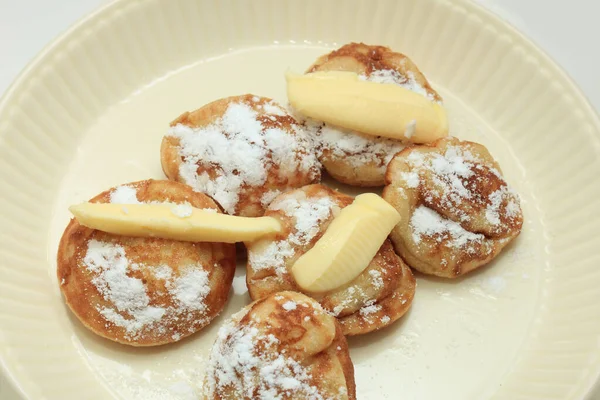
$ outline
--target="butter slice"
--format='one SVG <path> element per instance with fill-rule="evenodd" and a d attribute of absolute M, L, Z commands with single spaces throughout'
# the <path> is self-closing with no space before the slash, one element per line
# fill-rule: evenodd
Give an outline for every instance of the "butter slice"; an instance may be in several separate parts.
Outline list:
<path fill-rule="evenodd" d="M 178 206 L 173 204 L 139 204 L 84 203 L 77 205 L 71 206 L 70 210 L 81 225 L 106 232 L 120 235 L 140 237 L 157 237 L 161 238 L 195 242 L 215 242 L 232 243 L 244 241 L 252 241 L 269 234 L 273 234 L 281 231 L 281 224 L 277 219 L 270 217 L 249 218 L 245 217 L 232 216 L 189 207 L 182 213 Z"/>
<path fill-rule="evenodd" d="M 358 195 L 352 204 L 342 209 L 340 213 L 331 223 L 325 233 L 317 242 L 314 247 L 300 257 L 294 264 L 291 271 L 298 285 L 304 290 L 315 293 L 326 292 L 346 284 L 356 278 L 370 263 L 393 228 L 400 220 L 400 215 L 393 207 L 380 197 L 371 193 Z"/>
<path fill-rule="evenodd" d="M 428 99 L 424 96 L 394 84 L 385 84 L 360 80 L 356 73 L 341 71 L 327 71 L 302 75 L 290 73 L 286 73 L 288 99 L 296 111 L 309 117 L 342 127 L 375 136 L 381 136 L 416 143 L 429 143 L 448 135 L 448 121 L 446 112 L 443 106 Z"/>

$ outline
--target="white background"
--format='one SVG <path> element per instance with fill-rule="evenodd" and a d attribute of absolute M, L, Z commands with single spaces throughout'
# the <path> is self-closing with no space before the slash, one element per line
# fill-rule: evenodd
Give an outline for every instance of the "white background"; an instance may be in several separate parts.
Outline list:
<path fill-rule="evenodd" d="M 600 2 L 596 0 L 473 0 L 486 7 L 516 27 L 535 42 L 563 67 L 579 86 L 597 110 L 600 110 L 600 47 L 597 42 L 600 37 Z M 5 91 L 18 74 L 37 53 L 56 36 L 65 30 L 79 18 L 111 0 L 0 0 L 0 94 Z M 0 375 L 0 400 L 15 400 L 19 398 Z"/>

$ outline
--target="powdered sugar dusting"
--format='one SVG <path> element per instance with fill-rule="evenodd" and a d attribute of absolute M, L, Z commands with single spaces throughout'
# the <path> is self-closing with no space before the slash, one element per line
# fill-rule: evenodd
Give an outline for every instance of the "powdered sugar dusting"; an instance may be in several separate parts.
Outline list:
<path fill-rule="evenodd" d="M 436 237 L 438 242 L 441 242 L 449 236 L 450 240 L 446 241 L 446 245 L 453 248 L 464 248 L 468 251 L 476 251 L 472 246 L 475 243 L 482 243 L 485 238 L 484 235 L 470 232 L 466 230 L 459 224 L 451 220 L 444 218 L 432 209 L 424 206 L 418 206 L 415 210 L 411 218 L 410 223 L 412 230 L 412 236 L 415 243 L 419 244 L 423 236 Z"/>
<path fill-rule="evenodd" d="M 365 321 L 371 324 L 375 323 L 376 321 L 374 318 L 376 313 L 380 312 L 382 310 L 382 306 L 380 304 L 376 304 L 374 300 L 369 300 L 359 311 L 360 316 L 362 316 Z"/>
<path fill-rule="evenodd" d="M 266 208 L 281 192 L 280 190 L 273 190 L 265 192 L 261 198 L 261 202 L 262 206 Z"/>
<path fill-rule="evenodd" d="M 382 137 L 372 136 L 349 130 L 333 125 L 307 120 L 306 124 L 308 132 L 312 135 L 318 154 L 326 154 L 335 159 L 342 159 L 354 167 L 359 168 L 368 165 L 372 167 L 376 167 L 384 174 L 386 168 L 393 156 L 405 147 L 403 143 L 396 140 Z"/>
<path fill-rule="evenodd" d="M 417 208 L 411 219 L 414 240 L 418 245 L 422 235 L 435 236 L 441 242 L 446 235 L 452 238 L 446 245 L 456 248 L 475 242 L 482 242 L 486 237 L 482 234 L 473 234 L 467 230 L 485 233 L 492 232 L 500 232 L 503 228 L 503 221 L 510 220 L 511 224 L 520 215 L 520 207 L 518 203 L 518 197 L 504 181 L 499 171 L 492 166 L 484 164 L 469 150 L 457 145 L 450 145 L 442 152 L 412 150 L 405 160 L 410 171 L 400 173 L 399 177 L 405 188 L 421 188 L 424 205 Z M 458 222 L 447 219 L 426 206 L 434 208 L 441 207 L 439 212 Z M 486 188 L 495 185 L 499 188 L 489 194 Z"/>
<path fill-rule="evenodd" d="M 236 398 L 271 399 L 298 398 L 314 400 L 325 400 L 316 387 L 311 384 L 312 377 L 307 369 L 294 359 L 285 355 L 283 351 L 278 350 L 280 343 L 278 339 L 271 334 L 263 334 L 251 321 L 248 325 L 238 326 L 235 321 L 241 319 L 248 311 L 243 310 L 222 326 L 217 335 L 217 339 L 212 349 L 206 377 L 205 394 L 211 398 L 229 393 L 234 394 Z"/>
<path fill-rule="evenodd" d="M 183 159 L 179 169 L 179 173 L 184 182 L 197 191 L 206 193 L 217 200 L 227 213 L 233 214 L 240 199 L 240 194 L 245 186 L 258 187 L 266 182 L 271 166 L 269 159 L 278 165 L 283 165 L 290 170 L 308 174 L 313 170 L 318 169 L 318 162 L 312 151 L 310 142 L 303 136 L 303 131 L 296 127 L 294 136 L 282 128 L 265 128 L 259 120 L 257 111 L 245 103 L 231 102 L 222 117 L 212 124 L 201 128 L 193 128 L 180 124 L 170 128 L 168 135 L 179 139 L 179 153 Z M 282 108 L 267 102 L 265 110 L 275 115 L 287 115 Z M 198 167 L 209 168 L 216 176 L 209 176 L 208 172 Z"/>
<path fill-rule="evenodd" d="M 372 300 L 368 302 L 359 310 L 360 314 L 364 316 L 367 315 L 375 313 L 381 310 L 381 305 L 375 304 L 375 302 L 376 301 Z"/>
<path fill-rule="evenodd" d="M 274 102 L 271 101 L 266 103 L 262 106 L 265 112 L 272 115 L 284 116 L 288 113 L 280 106 Z"/>
<path fill-rule="evenodd" d="M 317 199 L 311 198 L 302 201 L 290 196 L 277 201 L 277 203 L 270 206 L 271 210 L 284 212 L 286 216 L 294 220 L 294 230 L 284 239 L 271 242 L 264 248 L 249 252 L 249 258 L 250 264 L 254 270 L 259 270 L 273 267 L 278 275 L 283 275 L 288 272 L 285 266 L 285 260 L 293 256 L 295 252 L 294 247 L 301 247 L 306 245 L 320 232 L 320 224 L 329 217 L 335 204 L 329 197 L 322 197 Z"/>
<path fill-rule="evenodd" d="M 485 215 L 488 222 L 493 225 L 501 225 L 501 220 L 500 216 L 502 211 L 501 207 L 506 197 L 512 198 L 517 198 L 517 195 L 508 186 L 504 186 L 489 195 L 489 200 L 490 202 L 486 208 Z M 521 210 L 519 205 L 514 199 L 510 199 L 506 205 L 504 212 L 508 218 L 515 218 L 520 214 Z"/>
<path fill-rule="evenodd" d="M 343 159 L 353 166 L 358 168 L 370 164 L 378 167 L 383 175 L 387 166 L 393 156 L 405 147 L 403 143 L 393 139 L 371 136 L 328 124 L 320 124 L 313 121 L 307 121 L 307 127 L 316 142 L 316 146 L 319 152 L 329 154 L 335 158 Z"/>
<path fill-rule="evenodd" d="M 92 282 L 102 297 L 114 307 L 99 306 L 98 311 L 106 320 L 126 329 L 128 340 L 138 339 L 143 330 L 148 328 L 164 330 L 163 323 L 172 318 L 182 318 L 192 311 L 208 312 L 204 300 L 210 291 L 208 273 L 198 266 L 190 266 L 175 277 L 171 268 L 166 265 L 157 266 L 153 272 L 155 278 L 163 280 L 169 293 L 174 299 L 178 307 L 162 307 L 151 304 L 151 300 L 147 293 L 147 287 L 141 279 L 130 276 L 131 272 L 146 267 L 139 264 L 133 263 L 127 259 L 125 249 L 119 245 L 93 239 L 89 241 L 83 264 L 94 275 Z M 204 322 L 199 319 L 198 323 Z"/>
<path fill-rule="evenodd" d="M 165 201 L 139 201 L 137 197 L 137 189 L 131 185 L 122 185 L 113 189 L 110 193 L 109 202 L 115 204 L 122 204 L 126 205 L 131 204 L 155 204 L 172 205 L 172 211 L 176 216 L 185 217 L 190 216 L 194 208 L 187 202 L 177 203 Z M 129 214 L 127 208 L 123 206 L 122 210 L 125 214 Z M 202 209 L 208 212 L 216 212 L 216 209 Z"/>
<path fill-rule="evenodd" d="M 180 218 L 185 218 L 191 216 L 193 212 L 193 208 L 189 204 L 185 203 L 187 204 L 178 204 L 171 207 L 171 210 L 174 215 Z"/>
<path fill-rule="evenodd" d="M 404 136 L 408 139 L 410 139 L 413 135 L 416 129 L 416 120 L 412 119 L 407 125 L 405 129 Z"/>
<path fill-rule="evenodd" d="M 123 185 L 115 188 L 110 194 L 110 202 L 117 204 L 142 204 L 137 198 L 137 192 L 135 188 L 127 185 Z"/>
<path fill-rule="evenodd" d="M 109 321 L 119 326 L 124 327 L 129 335 L 135 336 L 143 327 L 154 324 L 162 319 L 166 312 L 164 308 L 151 306 L 143 282 L 139 279 L 133 278 L 127 275 L 130 265 L 126 257 L 124 247 L 102 242 L 93 239 L 88 242 L 88 248 L 83 262 L 88 269 L 96 274 L 92 282 L 104 299 L 112 303 L 118 312 L 114 308 L 102 307 L 97 310 Z M 124 318 L 122 314 L 129 315 L 128 319 Z"/>
<path fill-rule="evenodd" d="M 462 182 L 474 175 L 473 168 L 475 167 L 474 158 L 469 152 L 464 151 L 457 147 L 449 147 L 443 155 L 433 152 L 424 154 L 418 151 L 411 152 L 407 159 L 412 171 L 401 176 L 407 180 L 407 186 L 413 188 L 418 186 L 417 178 L 420 180 L 420 174 L 429 172 L 433 174 L 432 179 L 434 185 L 441 190 L 442 201 L 455 205 L 461 204 L 463 200 L 471 199 L 472 195 Z M 469 216 L 465 214 L 460 217 L 467 219 Z"/>
<path fill-rule="evenodd" d="M 387 166 L 393 156 L 406 146 L 402 142 L 388 138 L 367 135 L 328 124 L 318 122 L 307 119 L 305 123 L 309 132 L 313 137 L 318 151 L 323 154 L 330 154 L 334 158 L 341 159 L 356 168 L 360 168 L 366 165 L 378 166 L 381 174 L 384 174 Z M 367 75 L 359 75 L 359 79 L 376 83 L 397 85 L 425 97 L 431 101 L 441 103 L 418 82 L 412 72 L 408 71 L 404 74 L 392 69 L 376 70 Z M 412 120 L 406 127 L 405 138 L 410 139 L 416 128 L 416 121 Z"/>
<path fill-rule="evenodd" d="M 359 79 L 384 84 L 394 84 L 421 95 L 432 101 L 436 101 L 435 97 L 427 91 L 425 87 L 418 83 L 412 71 L 407 71 L 405 75 L 393 69 L 387 69 L 385 70 L 376 70 L 370 73 L 370 75 L 359 75 Z"/>
<path fill-rule="evenodd" d="M 335 317 L 339 317 L 343 314 L 345 310 L 355 308 L 355 307 L 367 305 L 372 300 L 359 285 L 354 285 L 347 288 L 346 292 L 342 298 L 330 313 Z"/>
<path fill-rule="evenodd" d="M 210 289 L 208 274 L 204 269 L 196 269 L 187 271 L 168 284 L 169 291 L 177 300 L 181 306 L 183 308 L 190 311 L 206 311 L 207 308 L 204 300 L 209 293 Z"/>
<path fill-rule="evenodd" d="M 378 289 L 382 289 L 384 285 L 384 283 L 382 275 L 380 271 L 375 269 L 372 269 L 368 272 L 372 279 L 372 283 L 375 288 Z"/>
<path fill-rule="evenodd" d="M 249 252 L 248 257 L 252 268 L 256 271 L 269 268 L 273 268 L 278 276 L 282 276 L 288 273 L 288 272 L 285 266 L 285 260 L 293 256 L 295 252 L 289 241 L 285 240 L 271 241 L 268 245 L 260 249 L 254 249 L 254 251 Z"/>
<path fill-rule="evenodd" d="M 420 182 L 419 175 L 415 172 L 403 172 L 401 175 L 404 180 L 406 181 L 407 187 L 412 188 L 416 188 L 418 187 Z"/>

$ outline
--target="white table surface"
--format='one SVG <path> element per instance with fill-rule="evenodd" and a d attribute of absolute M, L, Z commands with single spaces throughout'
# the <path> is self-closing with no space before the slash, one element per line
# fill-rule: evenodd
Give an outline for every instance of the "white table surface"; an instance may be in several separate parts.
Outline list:
<path fill-rule="evenodd" d="M 600 46 L 595 42 L 600 36 L 600 24 L 597 19 L 600 14 L 600 1 L 596 0 L 473 0 L 483 5 L 516 27 L 528 36 L 550 55 L 558 64 L 562 66 L 580 87 L 596 109 L 600 111 L 600 62 Z M 4 92 L 23 68 L 44 46 L 78 19 L 109 0 L 0 0 L 0 90 L 0 94 Z M 0 400 L 19 400 L 20 398 L 8 384 L 4 378 L 0 375 Z M 599 395 L 590 400 L 600 399 Z"/>

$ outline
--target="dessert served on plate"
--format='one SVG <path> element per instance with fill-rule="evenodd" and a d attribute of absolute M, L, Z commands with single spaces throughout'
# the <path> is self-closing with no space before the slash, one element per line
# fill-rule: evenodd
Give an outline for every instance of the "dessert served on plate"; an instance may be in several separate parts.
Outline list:
<path fill-rule="evenodd" d="M 441 277 L 458 277 L 489 262 L 520 233 L 523 219 L 518 196 L 507 186 L 498 165 L 484 146 L 448 137 L 448 120 L 440 98 L 410 59 L 385 47 L 352 43 L 319 58 L 305 74 L 286 74 L 289 103 L 303 120 L 301 124 L 271 99 L 249 94 L 217 100 L 174 120 L 161 145 L 161 165 L 170 181 L 142 181 L 113 188 L 70 210 L 76 215 L 64 232 L 58 251 L 58 279 L 67 304 L 84 325 L 101 336 L 128 345 L 147 346 L 171 343 L 198 331 L 211 322 L 227 301 L 235 268 L 235 243 L 243 242 L 247 248 L 246 281 L 252 302 L 222 326 L 212 350 L 203 388 L 206 399 L 355 399 L 354 371 L 344 335 L 362 335 L 391 325 L 410 310 L 417 284 L 410 268 Z M 382 198 L 370 192 L 352 197 L 319 184 L 322 164 L 335 179 L 352 185 L 377 186 L 386 183 Z"/>
<path fill-rule="evenodd" d="M 168 239 L 135 237 L 111 234 L 83 226 L 73 218 L 65 230 L 59 245 L 57 260 L 57 277 L 66 303 L 81 322 L 94 333 L 116 342 L 136 346 L 153 346 L 175 342 L 200 330 L 211 322 L 222 309 L 228 297 L 234 275 L 236 258 L 234 244 L 203 242 L 186 242 Z M 174 181 L 146 180 L 116 187 L 102 193 L 89 201 L 93 203 L 114 203 L 122 205 L 123 214 L 127 212 L 127 205 L 141 203 L 165 203 L 220 212 L 216 203 L 204 194 L 195 192 L 185 185 Z"/>
<path fill-rule="evenodd" d="M 323 310 L 319 303 L 302 294 L 294 292 L 279 292 L 255 301 L 231 317 L 220 329 L 210 355 L 204 382 L 204 398 L 208 400 L 226 399 L 230 400 L 247 399 L 328 399 L 351 400 L 356 399 L 353 365 L 350 358 L 347 342 L 336 319 Z"/>
<path fill-rule="evenodd" d="M 268 205 L 277 195 L 287 190 L 320 181 L 320 165 L 312 149 L 312 145 L 303 128 L 287 111 L 270 99 L 249 94 L 216 100 L 192 112 L 186 112 L 172 122 L 168 133 L 163 139 L 161 150 L 161 163 L 167 178 L 187 184 L 197 191 L 211 196 L 228 214 L 251 217 L 261 216 Z"/>
<path fill-rule="evenodd" d="M 362 266 L 360 273 L 350 281 L 325 291 L 313 292 L 300 288 L 292 271 L 299 258 L 313 248 L 342 210 L 354 202 L 352 197 L 335 191 L 323 185 L 315 184 L 287 192 L 277 197 L 266 210 L 265 215 L 277 218 L 282 224 L 282 232 L 250 243 L 246 243 L 248 251 L 247 274 L 247 285 L 252 299 L 260 299 L 278 291 L 289 290 L 303 292 L 317 299 L 326 310 L 339 319 L 344 334 L 349 335 L 363 334 L 388 326 L 405 314 L 411 304 L 415 290 L 415 280 L 409 268 L 395 253 L 389 239 L 382 240 L 377 246 L 376 254 Z M 321 256 L 315 263 L 321 263 L 325 256 Z"/>
<path fill-rule="evenodd" d="M 370 135 L 321 121 L 308 118 L 305 123 L 316 144 L 318 157 L 329 174 L 337 180 L 347 184 L 367 187 L 384 185 L 384 177 L 387 165 L 393 156 L 410 143 L 410 130 L 404 138 L 398 139 Z M 360 79 L 371 82 L 397 85 L 425 97 L 432 102 L 442 103 L 442 99 L 413 62 L 405 55 L 393 51 L 388 47 L 367 45 L 363 43 L 351 43 L 320 57 L 308 68 L 307 73 L 334 71 L 346 71 L 358 74 Z"/>
<path fill-rule="evenodd" d="M 383 197 L 401 213 L 401 219 L 392 232 L 390 236 L 397 252 L 411 267 L 424 273 L 450 278 L 457 277 L 488 263 L 520 233 L 523 221 L 519 197 L 508 185 L 502 176 L 499 165 L 483 145 L 451 138 L 437 140 L 434 144 L 409 147 L 396 155 L 388 166 Z"/>

